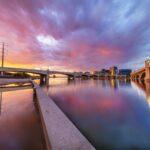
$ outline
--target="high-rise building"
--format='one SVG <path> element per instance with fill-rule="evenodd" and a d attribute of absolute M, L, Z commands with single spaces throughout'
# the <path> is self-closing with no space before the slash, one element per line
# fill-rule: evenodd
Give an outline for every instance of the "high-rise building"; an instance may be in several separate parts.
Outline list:
<path fill-rule="evenodd" d="M 112 76 L 116 76 L 118 73 L 118 68 L 115 66 L 114 66 L 110 68 L 110 75 Z"/>
<path fill-rule="evenodd" d="M 130 76 L 130 75 L 132 71 L 131 69 L 120 69 L 119 71 L 119 75 L 123 75 Z"/>

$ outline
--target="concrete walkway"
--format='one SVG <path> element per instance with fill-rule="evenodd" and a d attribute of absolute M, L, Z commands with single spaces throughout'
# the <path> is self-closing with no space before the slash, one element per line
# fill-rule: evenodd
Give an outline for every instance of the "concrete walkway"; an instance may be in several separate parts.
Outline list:
<path fill-rule="evenodd" d="M 35 91 L 36 92 L 37 100 L 39 108 L 41 118 L 45 136 L 46 137 L 47 149 L 56 150 L 95 150 L 95 149 L 91 144 L 81 133 L 75 126 L 66 116 L 53 101 L 50 97 L 49 98 L 43 90 L 43 89 L 33 82 Z"/>
<path fill-rule="evenodd" d="M 32 81 L 29 79 L 10 79 L 4 78 L 0 78 L 0 85 L 4 85 L 18 83 L 28 83 Z"/>
<path fill-rule="evenodd" d="M 27 85 L 25 86 L 16 86 L 2 87 L 0 85 L 0 92 L 4 92 L 13 91 L 21 90 L 32 89 L 33 88 L 32 85 Z"/>

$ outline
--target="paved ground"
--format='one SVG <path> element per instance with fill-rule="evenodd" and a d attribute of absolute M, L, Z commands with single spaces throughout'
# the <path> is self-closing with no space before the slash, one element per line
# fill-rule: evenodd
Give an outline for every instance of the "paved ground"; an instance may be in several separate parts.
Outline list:
<path fill-rule="evenodd" d="M 17 83 L 27 83 L 31 81 L 28 79 L 10 79 L 6 78 L 8 79 L 2 78 L 0 78 L 0 85 L 3 85 Z"/>

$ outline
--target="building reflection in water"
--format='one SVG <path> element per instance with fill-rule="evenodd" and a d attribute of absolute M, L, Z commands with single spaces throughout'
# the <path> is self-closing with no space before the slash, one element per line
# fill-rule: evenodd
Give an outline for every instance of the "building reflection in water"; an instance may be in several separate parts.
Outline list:
<path fill-rule="evenodd" d="M 111 79 L 110 82 L 110 86 L 114 89 L 118 89 L 119 83 L 118 85 L 118 80 Z"/>
<path fill-rule="evenodd" d="M 113 89 L 116 90 L 121 86 L 121 87 L 124 86 L 131 86 L 131 84 L 130 80 L 122 80 L 113 79 L 109 80 L 102 80 L 102 85 L 104 88 L 108 86 Z"/>

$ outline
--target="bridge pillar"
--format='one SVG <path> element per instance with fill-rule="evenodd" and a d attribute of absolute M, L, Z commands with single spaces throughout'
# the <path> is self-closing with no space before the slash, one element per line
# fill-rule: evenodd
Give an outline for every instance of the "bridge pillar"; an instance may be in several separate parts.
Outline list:
<path fill-rule="evenodd" d="M 73 77 L 75 80 L 77 77 L 77 75 L 75 73 Z"/>
<path fill-rule="evenodd" d="M 145 82 L 146 90 L 147 97 L 150 98 L 150 82 Z"/>
<path fill-rule="evenodd" d="M 46 86 L 49 86 L 49 75 L 48 73 L 45 77 L 45 82 Z"/>
<path fill-rule="evenodd" d="M 68 76 L 68 81 L 72 79 L 72 77 L 70 76 Z"/>
<path fill-rule="evenodd" d="M 1 73 L 0 71 L 0 75 L 3 76 L 4 74 L 3 70 Z"/>
<path fill-rule="evenodd" d="M 44 83 L 44 75 L 42 73 L 40 76 L 40 85 L 43 85 Z"/>
<path fill-rule="evenodd" d="M 145 63 L 145 75 L 146 73 L 145 81 L 150 81 L 150 60 L 146 60 Z"/>
<path fill-rule="evenodd" d="M 49 74 L 45 74 L 47 75 L 40 75 L 40 85 L 46 84 L 44 85 L 49 86 Z"/>

